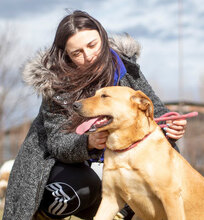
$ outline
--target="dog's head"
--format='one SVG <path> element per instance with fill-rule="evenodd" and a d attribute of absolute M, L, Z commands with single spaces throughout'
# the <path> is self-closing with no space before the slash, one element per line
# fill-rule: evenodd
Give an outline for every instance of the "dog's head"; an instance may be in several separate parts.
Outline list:
<path fill-rule="evenodd" d="M 98 90 L 94 96 L 86 99 L 79 100 L 73 104 L 73 108 L 76 112 L 82 116 L 87 118 L 88 120 L 78 127 L 76 131 L 79 134 L 94 132 L 97 132 L 105 130 L 114 130 L 120 128 L 124 128 L 130 126 L 136 122 L 138 118 L 139 113 L 141 112 L 147 117 L 153 119 L 153 105 L 151 101 L 144 93 L 140 91 L 136 91 L 128 87 L 113 86 L 111 87 L 106 87 Z"/>

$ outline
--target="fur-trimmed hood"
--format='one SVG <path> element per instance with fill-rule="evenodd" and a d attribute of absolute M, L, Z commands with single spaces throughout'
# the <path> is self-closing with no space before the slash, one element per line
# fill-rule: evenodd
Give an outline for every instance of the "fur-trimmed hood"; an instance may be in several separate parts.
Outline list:
<path fill-rule="evenodd" d="M 54 93 L 54 91 L 52 87 L 53 83 L 53 82 L 57 81 L 57 79 L 56 75 L 43 65 L 42 59 L 45 53 L 45 51 L 39 51 L 36 56 L 28 61 L 25 66 L 22 72 L 22 76 L 23 80 L 27 85 L 32 86 L 38 95 L 42 95 L 44 97 L 52 97 Z M 112 48 L 124 59 L 131 61 L 135 61 L 139 57 L 141 48 L 138 42 L 134 39 L 128 35 L 115 35 L 109 39 L 111 48 Z"/>

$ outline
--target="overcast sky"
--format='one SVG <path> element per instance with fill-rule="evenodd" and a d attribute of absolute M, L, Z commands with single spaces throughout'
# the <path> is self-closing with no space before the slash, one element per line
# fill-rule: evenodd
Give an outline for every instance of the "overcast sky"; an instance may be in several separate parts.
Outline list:
<path fill-rule="evenodd" d="M 138 61 L 144 74 L 156 92 L 163 101 L 177 101 L 181 99 L 188 101 L 204 102 L 201 98 L 200 91 L 200 86 L 201 78 L 204 74 L 204 5 L 202 0 L 183 0 L 181 18 L 181 25 L 182 37 L 181 46 L 183 55 L 181 60 L 182 74 L 180 74 L 179 69 L 178 49 L 179 47 L 178 35 L 179 31 L 178 26 L 179 20 L 178 18 L 179 4 L 182 0 L 153 0 L 149 1 L 133 0 L 36 0 L 0 0 L 0 28 L 6 25 L 15 26 L 16 34 L 21 40 L 22 49 L 29 48 L 29 56 L 33 56 L 37 50 L 47 47 L 52 43 L 57 26 L 60 21 L 67 13 L 66 11 L 72 11 L 78 9 L 86 11 L 101 22 L 109 34 L 122 33 L 126 32 L 132 35 L 142 45 L 142 51 L 140 59 Z M 182 79 L 182 89 L 179 91 L 179 79 Z"/>

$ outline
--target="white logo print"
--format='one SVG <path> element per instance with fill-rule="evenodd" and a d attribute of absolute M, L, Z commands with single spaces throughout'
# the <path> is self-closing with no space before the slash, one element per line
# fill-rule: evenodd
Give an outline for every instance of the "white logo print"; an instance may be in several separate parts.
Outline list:
<path fill-rule="evenodd" d="M 55 199 L 53 203 L 48 207 L 48 212 L 54 215 L 67 215 L 72 213 L 78 209 L 80 205 L 80 199 L 76 192 L 70 185 L 63 183 L 59 182 L 55 182 L 46 186 L 46 189 L 52 192 L 53 197 L 55 197 Z M 72 209 L 70 212 L 70 208 L 68 205 L 69 200 L 73 200 L 73 197 L 76 201 L 76 205 L 74 205 L 71 209 Z M 72 194 L 71 198 L 64 192 L 63 188 L 67 188 L 71 193 Z M 68 207 L 69 208 L 69 211 L 65 213 L 63 212 L 65 211 L 67 207 Z"/>

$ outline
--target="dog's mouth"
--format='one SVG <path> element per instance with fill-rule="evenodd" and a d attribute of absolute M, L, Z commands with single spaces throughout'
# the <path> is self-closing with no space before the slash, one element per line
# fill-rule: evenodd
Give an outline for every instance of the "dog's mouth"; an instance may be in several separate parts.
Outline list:
<path fill-rule="evenodd" d="M 97 131 L 97 129 L 101 128 L 108 125 L 109 124 L 113 121 L 113 117 L 109 116 L 99 116 L 95 118 L 92 118 L 86 121 L 79 125 L 76 129 L 76 133 L 81 135 L 88 132 L 93 132 Z"/>

